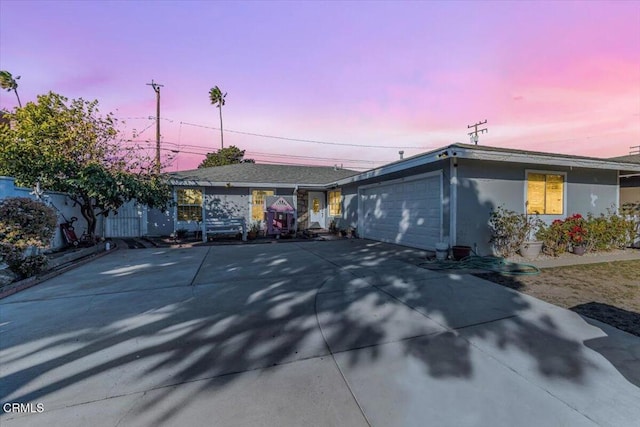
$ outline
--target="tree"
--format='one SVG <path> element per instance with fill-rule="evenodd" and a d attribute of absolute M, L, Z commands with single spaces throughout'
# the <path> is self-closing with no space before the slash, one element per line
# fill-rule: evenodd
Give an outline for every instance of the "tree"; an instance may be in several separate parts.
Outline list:
<path fill-rule="evenodd" d="M 211 104 L 216 106 L 219 110 L 220 123 L 221 139 L 221 148 L 224 149 L 223 134 L 222 107 L 225 105 L 225 98 L 227 94 L 226 91 L 223 95 L 218 85 L 214 87 L 209 90 L 209 96 Z"/>
<path fill-rule="evenodd" d="M 109 114 L 103 117 L 99 113 L 97 101 L 86 101 L 81 98 L 71 101 L 60 95 L 51 92 L 37 97 L 37 102 L 30 102 L 8 114 L 9 124 L 0 125 L 0 175 L 14 176 L 19 185 L 30 187 L 40 183 L 41 189 L 66 192 L 71 200 L 79 205 L 83 216 L 87 222 L 90 235 L 95 236 L 97 215 L 106 216 L 127 202 L 133 199 L 150 207 L 165 208 L 171 200 L 170 188 L 163 178 L 155 172 L 153 159 L 140 155 L 139 147 L 123 147 L 117 141 L 118 134 L 116 120 Z"/>
<path fill-rule="evenodd" d="M 14 91 L 15 95 L 16 95 L 19 107 L 22 107 L 21 101 L 17 91 L 18 85 L 16 81 L 20 79 L 20 75 L 14 78 L 11 73 L 3 69 L 0 73 L 0 87 L 8 91 Z"/>
<path fill-rule="evenodd" d="M 241 150 L 233 145 L 227 148 L 222 148 L 212 153 L 208 153 L 206 157 L 198 167 L 198 168 L 202 168 L 242 163 L 255 163 L 254 159 L 244 159 L 245 150 Z"/>

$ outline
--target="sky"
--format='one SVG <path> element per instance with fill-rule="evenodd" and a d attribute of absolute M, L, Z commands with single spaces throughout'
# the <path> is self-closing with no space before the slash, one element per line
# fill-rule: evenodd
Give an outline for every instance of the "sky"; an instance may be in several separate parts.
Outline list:
<path fill-rule="evenodd" d="M 24 104 L 51 90 L 70 98 L 98 99 L 102 113 L 111 112 L 120 120 L 121 138 L 138 141 L 152 152 L 155 145 L 156 94 L 148 84 L 153 80 L 161 85 L 161 150 L 168 163 L 165 171 L 195 169 L 207 153 L 221 148 L 219 110 L 209 101 L 208 92 L 215 84 L 228 94 L 223 109 L 224 144 L 238 146 L 259 163 L 327 165 L 364 170 L 397 160 L 402 149 L 405 158 L 456 142 L 469 143 L 468 125 L 487 120 L 487 132 L 480 135 L 480 145 L 600 157 L 624 156 L 640 143 L 640 1 L 518 1 L 332 2 L 103 1 L 0 1 L 0 68 L 20 77 L 18 91 Z M 0 108 L 11 109 L 17 105 L 14 93 L 0 92 Z"/>

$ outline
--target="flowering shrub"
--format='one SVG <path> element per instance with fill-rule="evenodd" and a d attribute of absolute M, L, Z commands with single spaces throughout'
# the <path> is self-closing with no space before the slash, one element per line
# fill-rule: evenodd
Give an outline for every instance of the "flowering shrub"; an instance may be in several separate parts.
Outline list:
<path fill-rule="evenodd" d="M 565 219 L 563 226 L 564 231 L 566 240 L 571 246 L 582 246 L 586 244 L 588 235 L 587 222 L 580 214 L 575 214 Z"/>
<path fill-rule="evenodd" d="M 568 251 L 569 247 L 584 246 L 587 251 L 605 251 L 615 249 L 622 249 L 632 242 L 636 225 L 632 220 L 609 210 L 606 214 L 602 214 L 598 216 L 589 213 L 586 218 L 579 214 L 572 215 L 563 220 L 554 220 L 551 225 L 543 226 L 537 236 L 544 242 L 543 252 L 548 255 L 557 256 Z"/>

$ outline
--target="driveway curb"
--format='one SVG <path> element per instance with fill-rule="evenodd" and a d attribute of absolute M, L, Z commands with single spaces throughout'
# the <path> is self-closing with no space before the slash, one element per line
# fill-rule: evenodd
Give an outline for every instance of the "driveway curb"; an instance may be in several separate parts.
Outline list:
<path fill-rule="evenodd" d="M 54 267 L 54 269 L 38 276 L 31 277 L 15 282 L 4 287 L 0 292 L 0 299 L 2 299 L 26 289 L 30 288 L 59 275 L 110 253 L 118 250 L 118 246 L 112 241 L 112 248 L 108 252 L 104 248 L 104 244 L 101 244 L 102 248 L 98 248 L 99 252 L 92 251 L 88 254 L 82 254 L 77 258 L 69 261 L 61 267 Z"/>

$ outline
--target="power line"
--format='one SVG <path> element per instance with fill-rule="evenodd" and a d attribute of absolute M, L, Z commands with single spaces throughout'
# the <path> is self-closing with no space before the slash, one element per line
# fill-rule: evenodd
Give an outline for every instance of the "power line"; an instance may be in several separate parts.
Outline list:
<path fill-rule="evenodd" d="M 247 151 L 245 155 L 251 156 L 270 157 L 290 159 L 327 161 L 347 163 L 376 164 L 385 164 L 389 162 L 385 161 L 363 160 L 310 156 L 295 155 L 289 154 L 268 153 L 253 151 Z M 178 153 L 204 155 L 211 153 L 206 147 L 184 144 L 178 144 L 174 142 L 167 141 L 163 141 L 163 145 L 170 145 L 178 148 L 175 149 L 167 149 Z M 151 148 L 151 142 L 147 140 L 126 140 L 126 142 L 145 143 L 147 144 L 147 148 Z M 188 147 L 188 150 L 183 149 Z"/>
<path fill-rule="evenodd" d="M 390 146 L 370 145 L 346 143 L 331 142 L 314 140 L 293 138 L 280 136 L 269 135 L 250 132 L 232 130 L 228 129 L 225 131 L 228 132 L 245 135 L 274 139 L 298 142 L 313 143 L 317 144 L 341 146 L 345 146 L 367 148 L 392 149 L 429 149 L 434 147 L 406 146 Z M 215 130 L 220 130 L 220 128 L 195 124 L 184 122 L 179 123 L 189 126 Z"/>

